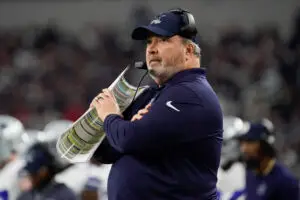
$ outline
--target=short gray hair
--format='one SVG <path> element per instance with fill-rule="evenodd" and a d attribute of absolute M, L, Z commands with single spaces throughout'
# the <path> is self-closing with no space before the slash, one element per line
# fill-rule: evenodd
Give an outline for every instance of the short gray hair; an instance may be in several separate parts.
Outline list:
<path fill-rule="evenodd" d="M 197 44 L 191 40 L 186 38 L 182 38 L 183 44 L 192 44 L 194 47 L 194 52 L 193 52 L 195 56 L 199 57 L 200 59 L 201 55 L 201 49 L 198 44 Z"/>

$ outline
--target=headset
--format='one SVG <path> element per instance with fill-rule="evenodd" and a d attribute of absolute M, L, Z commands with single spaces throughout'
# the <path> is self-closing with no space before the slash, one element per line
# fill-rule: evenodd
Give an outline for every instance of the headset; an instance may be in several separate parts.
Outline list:
<path fill-rule="evenodd" d="M 190 39 L 194 39 L 194 38 L 198 32 L 196 26 L 195 20 L 193 15 L 188 11 L 184 9 L 180 8 L 175 8 L 167 11 L 181 16 L 181 19 L 183 24 L 181 28 L 180 29 L 180 33 L 177 35 Z M 138 69 L 141 69 L 146 70 L 146 72 L 141 79 L 139 85 L 138 83 L 138 87 L 139 87 L 142 81 L 147 74 L 148 70 L 147 72 L 147 66 L 145 61 L 139 61 L 137 62 L 131 63 L 131 66 L 133 66 Z M 132 103 L 135 98 L 136 94 L 135 93 Z M 161 13 L 161 14 L 156 17 L 158 17 L 164 13 Z"/>
<path fill-rule="evenodd" d="M 196 26 L 195 20 L 193 15 L 188 11 L 184 9 L 178 8 L 174 8 L 176 9 L 171 9 L 167 12 L 170 12 L 175 14 L 180 15 L 183 23 L 183 26 L 181 27 L 179 35 L 180 35 L 187 38 L 193 38 L 198 32 Z"/>
<path fill-rule="evenodd" d="M 275 130 L 272 122 L 269 120 L 265 118 L 262 119 L 254 122 L 254 123 L 260 125 L 261 127 L 260 131 L 262 132 L 257 140 L 263 141 L 266 143 L 270 145 L 273 145 L 275 142 Z M 251 126 L 250 122 L 245 122 L 244 125 L 243 129 L 242 129 L 237 137 L 238 139 L 241 135 L 242 136 L 248 132 L 251 127 Z"/>
<path fill-rule="evenodd" d="M 264 155 L 269 156 L 275 158 L 277 153 L 276 154 L 276 150 L 274 146 L 275 140 L 275 130 L 272 122 L 269 120 L 265 118 L 263 120 L 262 118 L 259 122 L 263 127 L 263 133 L 260 137 L 261 151 Z"/>
<path fill-rule="evenodd" d="M 264 131 L 261 137 L 261 141 L 262 140 L 271 145 L 273 145 L 275 141 L 275 136 L 274 131 L 275 133 L 274 127 L 272 122 L 267 119 L 263 118 L 260 122 L 263 126 L 264 127 Z"/>

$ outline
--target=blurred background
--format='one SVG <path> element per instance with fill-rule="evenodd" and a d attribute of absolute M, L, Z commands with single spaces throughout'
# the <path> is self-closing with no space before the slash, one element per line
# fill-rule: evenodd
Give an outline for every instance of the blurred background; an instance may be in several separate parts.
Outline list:
<path fill-rule="evenodd" d="M 144 45 L 131 40 L 130 33 L 136 25 L 149 22 L 156 14 L 171 8 L 181 7 L 191 11 L 195 17 L 199 33 L 199 43 L 202 50 L 201 66 L 207 68 L 208 78 L 219 96 L 225 115 L 234 115 L 246 120 L 255 120 L 266 117 L 272 120 L 276 128 L 278 136 L 276 147 L 279 152 L 279 158 L 284 162 L 300 177 L 300 170 L 298 166 L 297 155 L 300 151 L 300 0 L 184 0 L 151 0 L 145 1 L 127 0 L 0 0 L 0 113 L 13 116 L 20 120 L 27 129 L 41 130 L 51 120 L 60 119 L 75 120 L 85 112 L 94 96 L 113 81 L 126 65 L 134 60 L 144 59 Z"/>

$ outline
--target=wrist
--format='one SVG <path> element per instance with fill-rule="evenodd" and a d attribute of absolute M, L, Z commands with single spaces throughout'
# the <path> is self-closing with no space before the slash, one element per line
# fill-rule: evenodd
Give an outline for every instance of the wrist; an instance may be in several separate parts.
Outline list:
<path fill-rule="evenodd" d="M 117 115 L 123 118 L 123 115 L 119 113 L 105 113 L 101 116 L 101 120 L 104 122 L 106 118 L 110 115 Z"/>

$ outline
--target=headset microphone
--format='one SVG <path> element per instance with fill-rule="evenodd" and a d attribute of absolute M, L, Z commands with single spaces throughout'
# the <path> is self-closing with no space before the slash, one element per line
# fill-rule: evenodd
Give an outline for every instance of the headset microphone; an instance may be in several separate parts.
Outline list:
<path fill-rule="evenodd" d="M 138 69 L 142 69 L 147 70 L 147 66 L 146 62 L 142 61 L 136 61 L 138 62 L 134 62 L 134 67 Z"/>

